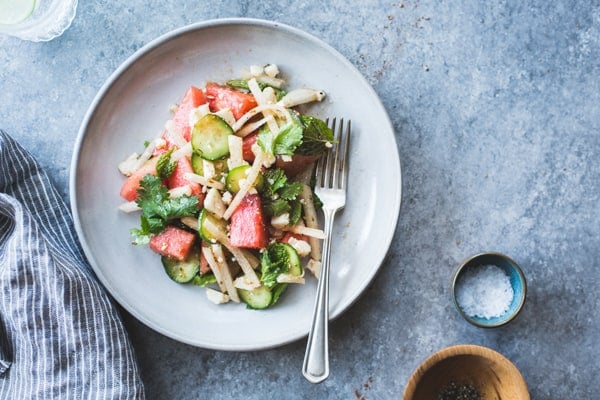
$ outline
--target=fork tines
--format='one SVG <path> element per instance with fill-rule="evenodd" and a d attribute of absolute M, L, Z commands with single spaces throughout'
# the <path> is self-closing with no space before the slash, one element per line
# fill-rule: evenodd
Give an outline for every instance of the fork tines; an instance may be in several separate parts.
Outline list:
<path fill-rule="evenodd" d="M 347 120 L 334 118 L 330 120 L 327 119 L 328 126 L 334 133 L 334 142 L 331 149 L 320 160 L 317 165 L 316 175 L 317 177 L 317 185 L 325 188 L 338 189 L 344 189 L 346 184 L 347 176 L 347 162 L 349 147 L 351 127 L 351 121 Z"/>

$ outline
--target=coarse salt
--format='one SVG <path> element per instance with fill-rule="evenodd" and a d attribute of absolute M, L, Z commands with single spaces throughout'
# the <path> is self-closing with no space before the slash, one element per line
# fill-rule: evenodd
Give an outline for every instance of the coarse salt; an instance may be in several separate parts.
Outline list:
<path fill-rule="evenodd" d="M 457 301 L 464 312 L 471 317 L 479 317 L 489 319 L 501 316 L 508 310 L 512 301 L 514 294 L 508 275 L 499 267 L 494 265 L 484 265 L 477 268 L 469 268 L 459 280 L 457 283 Z"/>

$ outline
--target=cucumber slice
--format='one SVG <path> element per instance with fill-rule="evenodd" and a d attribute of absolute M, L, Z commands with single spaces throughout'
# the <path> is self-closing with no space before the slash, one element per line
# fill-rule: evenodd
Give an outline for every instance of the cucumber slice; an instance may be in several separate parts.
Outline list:
<path fill-rule="evenodd" d="M 190 255 L 185 260 L 181 261 L 164 256 L 160 257 L 166 273 L 172 280 L 178 283 L 186 283 L 192 281 L 197 274 L 199 270 L 200 259 L 198 251 L 192 251 Z"/>
<path fill-rule="evenodd" d="M 204 176 L 204 163 L 205 159 L 202 158 L 200 154 L 192 153 L 191 162 L 194 173 Z M 215 160 L 211 161 L 214 167 L 215 171 L 215 175 L 218 177 L 227 172 L 228 168 L 227 164 L 227 160 Z"/>
<path fill-rule="evenodd" d="M 213 114 L 208 114 L 198 120 L 192 129 L 191 142 L 193 150 L 203 158 L 209 160 L 217 160 L 229 154 L 228 136 L 234 133 L 232 129 L 225 120 L 218 116 Z"/>
<path fill-rule="evenodd" d="M 303 271 L 302 272 L 302 267 L 301 263 L 300 258 L 296 250 L 290 245 L 286 243 L 279 243 L 283 245 L 287 253 L 289 262 L 289 270 L 290 274 L 297 276 L 301 276 Z"/>
<path fill-rule="evenodd" d="M 263 282 L 267 281 L 271 282 L 267 285 L 271 287 L 273 277 L 273 273 L 277 274 L 282 273 L 288 273 L 297 276 L 302 276 L 303 271 L 299 255 L 295 249 L 289 244 L 281 242 L 276 242 L 270 244 L 262 254 L 261 257 L 261 270 L 264 278 L 267 274 L 269 274 L 268 278 L 264 279 Z"/>
<path fill-rule="evenodd" d="M 240 189 L 240 181 L 247 178 L 247 171 L 252 167 L 248 165 L 241 165 L 230 170 L 226 177 L 226 184 L 227 190 L 233 193 L 237 193 Z M 254 186 L 260 191 L 263 184 L 263 177 L 261 173 L 259 173 Z"/>
<path fill-rule="evenodd" d="M 273 287 L 269 288 L 263 285 L 252 290 L 238 289 L 238 293 L 242 301 L 247 304 L 247 308 L 258 310 L 267 308 L 273 305 L 278 301 L 280 296 L 287 287 L 287 284 L 278 284 Z"/>
<path fill-rule="evenodd" d="M 242 301 L 243 301 L 247 304 L 248 308 L 255 309 L 264 309 L 270 306 L 273 296 L 271 290 L 265 286 L 260 286 L 252 290 L 238 289 L 238 293 Z"/>
<path fill-rule="evenodd" d="M 191 160 L 192 168 L 195 174 L 203 176 L 204 175 L 203 160 L 204 160 L 200 155 L 196 153 L 192 153 Z"/>
<path fill-rule="evenodd" d="M 207 210 L 204 207 L 199 214 L 198 224 L 199 228 L 199 233 L 202 239 L 208 242 L 216 241 L 216 237 L 211 229 L 218 229 L 223 235 L 227 235 L 226 221 L 218 217 Z"/>

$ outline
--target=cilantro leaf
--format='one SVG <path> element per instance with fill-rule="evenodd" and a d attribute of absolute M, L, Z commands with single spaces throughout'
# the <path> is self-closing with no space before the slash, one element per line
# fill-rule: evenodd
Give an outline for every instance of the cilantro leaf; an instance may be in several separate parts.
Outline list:
<path fill-rule="evenodd" d="M 303 129 L 301 125 L 294 122 L 290 122 L 280 130 L 274 140 L 274 146 L 273 150 L 275 155 L 287 155 L 291 156 L 294 155 L 296 148 L 302 143 L 303 133 Z"/>
<path fill-rule="evenodd" d="M 297 148 L 302 144 L 303 132 L 303 126 L 301 121 L 295 116 L 292 121 L 287 124 L 276 133 L 271 132 L 268 128 L 263 129 L 259 132 L 257 141 L 263 150 L 269 154 L 276 155 L 286 155 L 293 156 Z"/>
<path fill-rule="evenodd" d="M 275 200 L 270 201 L 264 204 L 263 208 L 267 215 L 274 216 L 280 215 L 290 211 L 291 207 L 288 201 L 287 201 L 280 198 Z"/>
<path fill-rule="evenodd" d="M 260 279 L 264 286 L 271 288 L 277 284 L 277 278 L 280 274 L 288 272 L 290 263 L 289 255 L 284 244 L 280 243 L 272 243 L 263 252 L 261 258 L 261 275 Z"/>
<path fill-rule="evenodd" d="M 184 195 L 176 198 L 170 198 L 168 188 L 164 185 L 159 177 L 148 174 L 144 176 L 140 182 L 140 186 L 136 202 L 142 211 L 140 219 L 140 228 L 131 230 L 134 244 L 147 244 L 153 234 L 157 234 L 164 230 L 168 223 L 175 219 L 187 216 L 193 216 L 197 214 L 199 210 L 197 197 Z"/>
<path fill-rule="evenodd" d="M 264 195 L 268 197 L 273 197 L 279 189 L 283 188 L 287 181 L 287 177 L 282 169 L 278 168 L 270 169 L 264 172 L 264 183 L 266 180 L 263 190 Z"/>
<path fill-rule="evenodd" d="M 272 216 L 277 216 L 286 213 L 290 213 L 290 225 L 295 225 L 301 217 L 302 213 L 302 207 L 300 202 L 299 195 L 303 187 L 302 183 L 289 181 L 283 170 L 278 168 L 265 171 L 261 193 L 264 199 L 263 208 L 267 215 Z"/>

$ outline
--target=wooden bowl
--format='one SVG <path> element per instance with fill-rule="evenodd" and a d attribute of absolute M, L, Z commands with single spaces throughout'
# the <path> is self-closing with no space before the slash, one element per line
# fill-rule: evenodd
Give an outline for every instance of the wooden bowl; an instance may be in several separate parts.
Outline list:
<path fill-rule="evenodd" d="M 428 357 L 413 373 L 408 382 L 403 395 L 403 400 L 437 400 L 440 393 L 452 383 L 459 385 L 473 385 L 479 393 L 482 400 L 530 400 L 526 383 L 519 371 L 507 358 L 492 349 L 475 345 L 455 345 L 441 350 Z"/>

